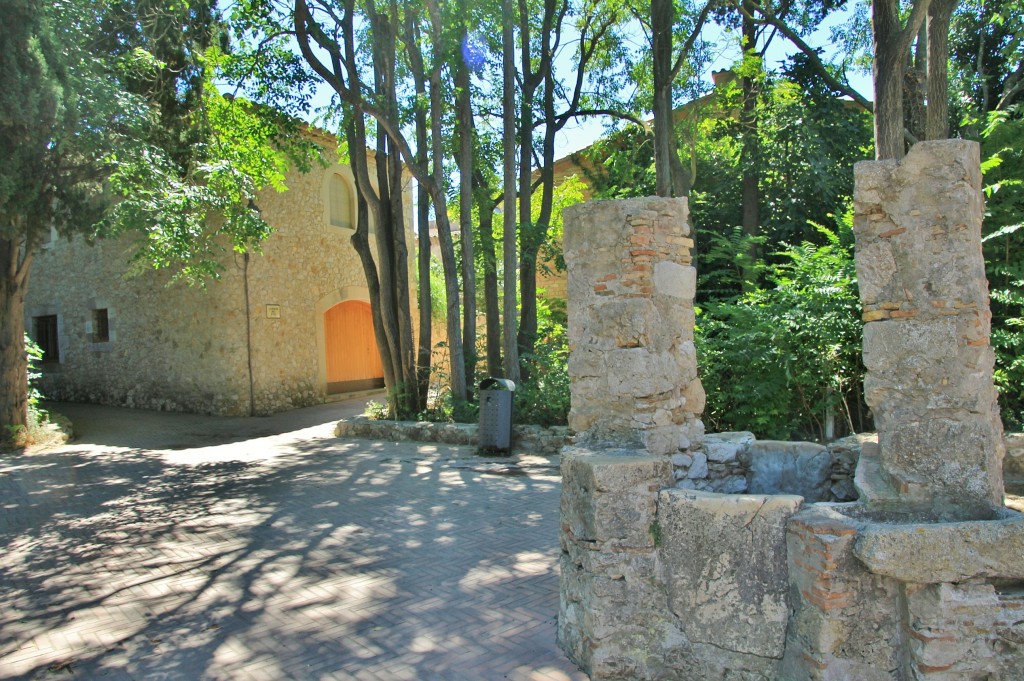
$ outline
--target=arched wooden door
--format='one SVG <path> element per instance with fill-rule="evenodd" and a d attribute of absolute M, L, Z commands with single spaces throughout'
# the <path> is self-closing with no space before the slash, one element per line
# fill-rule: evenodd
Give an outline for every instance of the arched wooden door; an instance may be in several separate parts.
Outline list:
<path fill-rule="evenodd" d="M 335 394 L 380 388 L 384 387 L 383 366 L 376 346 L 369 304 L 361 301 L 347 301 L 333 306 L 324 313 L 324 324 L 327 372 L 327 394 Z"/>

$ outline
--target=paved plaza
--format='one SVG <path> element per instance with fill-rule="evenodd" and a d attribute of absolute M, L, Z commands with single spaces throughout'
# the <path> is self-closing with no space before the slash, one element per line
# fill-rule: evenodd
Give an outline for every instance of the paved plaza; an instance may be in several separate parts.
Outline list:
<path fill-rule="evenodd" d="M 556 647 L 559 478 L 556 459 L 523 455 L 510 460 L 480 458 L 470 448 L 335 439 L 332 424 L 340 417 L 361 411 L 362 403 L 348 401 L 261 419 L 225 419 L 62 404 L 81 432 L 75 443 L 44 452 L 0 456 L 0 679 L 408 679 L 581 681 L 585 678 Z"/>

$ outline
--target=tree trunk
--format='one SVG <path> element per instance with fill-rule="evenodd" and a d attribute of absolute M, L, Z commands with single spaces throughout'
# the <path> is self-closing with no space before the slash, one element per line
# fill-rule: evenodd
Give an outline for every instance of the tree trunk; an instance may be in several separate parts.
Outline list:
<path fill-rule="evenodd" d="M 502 311 L 500 307 L 497 271 L 497 263 L 493 230 L 494 207 L 491 202 L 489 188 L 482 184 L 478 189 L 478 211 L 480 218 L 479 230 L 482 250 L 486 336 L 487 371 L 489 376 L 500 376 L 502 372 L 501 321 Z"/>
<path fill-rule="evenodd" d="M 756 242 L 751 239 L 760 233 L 760 203 L 759 180 L 760 153 L 757 108 L 758 100 L 757 81 L 749 76 L 744 76 L 741 80 L 742 94 L 742 104 L 741 127 L 742 133 L 741 170 L 742 229 L 745 236 L 749 237 L 747 257 L 752 266 L 758 259 L 758 250 Z M 757 33 L 753 15 L 753 7 L 750 1 L 746 0 L 742 17 L 743 47 L 745 55 L 751 59 L 755 58 Z M 753 287 L 756 283 L 750 267 L 745 267 L 743 272 L 744 288 Z"/>
<path fill-rule="evenodd" d="M 400 359 L 398 366 L 401 378 L 400 401 L 404 402 L 403 411 L 407 414 L 416 413 L 420 401 L 418 390 L 419 383 L 416 368 L 416 351 L 411 313 L 411 297 L 409 285 L 409 255 L 405 227 L 403 179 L 403 165 L 399 151 L 389 142 L 389 152 L 387 156 L 391 221 L 391 247 L 393 252 L 395 277 L 393 283 L 395 294 L 396 318 Z"/>
<path fill-rule="evenodd" d="M 417 272 L 419 285 L 418 292 L 418 338 L 416 367 L 417 399 L 416 412 L 426 409 L 429 391 L 433 344 L 432 334 L 433 318 L 431 280 L 430 195 L 423 183 L 417 182 Z M 422 167 L 427 167 L 429 163 L 426 101 L 427 97 L 425 71 L 420 51 L 410 48 L 407 53 L 410 61 L 410 70 L 417 98 L 414 113 L 414 122 L 416 146 L 416 162 Z M 407 45 L 417 45 L 419 29 L 417 13 L 409 11 L 406 17 L 406 27 L 404 38 Z"/>
<path fill-rule="evenodd" d="M 429 220 L 430 201 L 428 192 L 421 182 L 417 184 L 418 278 L 419 282 L 418 301 L 419 312 L 418 321 L 419 329 L 417 363 L 418 402 L 417 411 L 421 411 L 426 408 L 429 389 L 432 354 L 432 326 L 431 251 Z M 415 132 L 418 162 L 424 166 L 428 163 L 428 143 L 426 111 L 418 105 L 415 112 Z M 416 91 L 420 102 L 425 100 L 426 90 L 422 71 L 416 79 Z"/>
<path fill-rule="evenodd" d="M 674 189 L 672 157 L 678 153 L 674 133 L 672 86 L 672 60 L 673 56 L 672 35 L 674 20 L 674 7 L 673 0 L 651 0 L 652 55 L 653 63 L 653 89 L 654 147 L 656 182 L 656 195 L 666 197 L 672 196 Z"/>
<path fill-rule="evenodd" d="M 504 198 L 503 203 L 503 246 L 504 280 L 503 323 L 504 372 L 506 377 L 514 381 L 519 382 L 519 363 L 517 343 L 517 301 L 516 290 L 517 270 L 516 207 L 516 183 L 515 160 L 516 148 L 514 36 L 513 29 L 515 10 L 512 0 L 503 0 L 503 154 L 504 160 L 503 167 Z"/>
<path fill-rule="evenodd" d="M 903 100 L 904 72 L 909 54 L 909 48 L 929 8 L 930 0 L 915 0 L 905 27 L 899 19 L 899 0 L 873 0 L 872 10 L 873 44 L 874 121 L 876 156 L 878 160 L 902 158 L 905 153 L 904 130 L 904 104 Z"/>
<path fill-rule="evenodd" d="M 913 58 L 904 75 L 904 90 L 905 124 L 907 129 L 914 139 L 925 139 L 926 123 L 926 107 L 928 83 L 928 60 L 929 52 L 926 21 L 919 29 L 916 40 L 912 48 Z"/>
<path fill-rule="evenodd" d="M 24 306 L 28 283 L 28 272 L 31 262 L 31 254 L 19 258 L 21 246 L 18 240 L 0 238 L 0 444 L 8 441 L 13 434 L 10 429 L 27 426 L 27 367 L 24 340 Z"/>
<path fill-rule="evenodd" d="M 928 100 L 925 130 L 925 139 L 932 140 L 947 139 L 949 123 L 948 45 L 951 16 L 960 0 L 932 0 L 927 23 L 928 45 L 928 83 L 927 94 Z"/>
<path fill-rule="evenodd" d="M 474 242 L 472 213 L 473 203 L 473 113 L 471 105 L 470 78 L 469 68 L 460 49 L 455 69 L 456 105 L 456 135 L 458 139 L 458 164 L 460 176 L 459 199 L 460 240 L 462 260 L 463 298 L 463 336 L 465 363 L 465 373 L 468 381 L 474 377 L 476 366 L 476 319 L 477 315 Z M 466 26 L 469 19 L 465 0 L 459 1 L 461 27 L 459 45 L 465 45 L 468 38 Z"/>

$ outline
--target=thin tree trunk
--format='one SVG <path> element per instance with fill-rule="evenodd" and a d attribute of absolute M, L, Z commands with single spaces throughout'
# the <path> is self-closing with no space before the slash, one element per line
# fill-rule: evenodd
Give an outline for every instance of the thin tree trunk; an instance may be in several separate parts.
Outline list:
<path fill-rule="evenodd" d="M 504 157 L 503 244 L 504 279 L 503 324 L 504 375 L 515 382 L 519 382 L 519 363 L 517 343 L 517 316 L 516 275 L 517 271 L 516 206 L 515 138 L 516 132 L 515 107 L 515 78 L 513 25 L 515 10 L 512 0 L 503 0 L 503 153 Z"/>
<path fill-rule="evenodd" d="M 418 401 L 415 410 L 420 411 L 426 409 L 429 391 L 433 344 L 432 331 L 433 326 L 431 276 L 430 208 L 430 195 L 422 182 L 417 182 L 417 211 L 416 215 L 418 242 L 417 262 L 419 287 L 418 292 L 418 332 L 417 369 Z M 427 100 L 425 71 L 419 50 L 409 49 L 410 69 L 417 97 L 414 118 L 417 163 L 422 167 L 427 167 L 429 160 L 429 142 L 427 128 L 427 112 L 424 104 Z M 418 33 L 418 16 L 413 12 L 408 12 L 405 38 L 407 45 L 416 44 Z"/>
<path fill-rule="evenodd" d="M 672 33 L 674 21 L 674 7 L 673 0 L 651 0 L 652 55 L 653 63 L 653 88 L 654 148 L 656 180 L 656 195 L 666 197 L 672 196 L 675 184 L 673 178 L 672 156 L 677 154 L 674 132 L 672 89 Z"/>
<path fill-rule="evenodd" d="M 430 201 L 429 194 L 422 183 L 417 183 L 418 266 L 419 290 L 418 294 L 419 318 L 419 328 L 417 370 L 417 379 L 419 386 L 417 412 L 426 408 L 429 389 L 432 354 L 432 325 L 431 250 L 429 220 Z M 420 163 L 427 165 L 427 133 L 426 112 L 417 106 L 415 117 L 417 153 Z M 418 89 L 418 93 L 425 94 L 425 88 Z"/>
<path fill-rule="evenodd" d="M 872 6 L 873 48 L 874 52 L 873 77 L 875 95 L 874 120 L 876 159 L 900 159 L 905 155 L 903 86 L 905 69 L 910 46 L 929 9 L 930 0 L 915 0 L 911 13 L 905 26 L 899 21 L 899 0 L 874 0 Z"/>
<path fill-rule="evenodd" d="M 473 205 L 473 115 L 471 104 L 470 79 L 469 68 L 460 50 L 456 62 L 455 75 L 456 97 L 456 134 L 459 139 L 458 150 L 458 164 L 460 176 L 459 199 L 460 212 L 459 216 L 463 287 L 463 336 L 465 363 L 465 372 L 468 382 L 475 375 L 476 361 L 476 319 L 477 315 L 474 243 L 472 211 Z M 468 38 L 467 28 L 468 14 L 465 0 L 459 0 L 460 19 L 462 23 L 459 44 L 464 46 Z"/>
<path fill-rule="evenodd" d="M 482 181 L 478 172 L 478 196 L 479 230 L 482 252 L 486 333 L 487 373 L 491 376 L 498 376 L 502 374 L 501 333 L 501 316 L 495 247 L 493 228 L 494 207 L 491 202 L 490 190 Z"/>
<path fill-rule="evenodd" d="M 382 313 L 382 296 L 380 279 L 369 240 L 369 219 L 370 205 L 365 198 L 373 192 L 367 190 L 368 178 L 367 162 L 364 154 L 351 154 L 351 161 L 353 168 L 357 202 L 357 214 L 356 229 L 350 240 L 359 258 L 367 285 L 371 311 L 371 317 L 377 349 L 382 361 L 385 385 L 392 386 L 396 384 L 396 371 L 392 361 L 392 355 Z M 365 128 L 360 114 L 355 113 L 346 128 L 350 149 L 365 149 Z M 389 401 L 397 417 L 397 405 Z"/>
<path fill-rule="evenodd" d="M 12 434 L 9 429 L 27 426 L 27 368 L 24 339 L 24 306 L 28 285 L 28 273 L 33 255 L 29 252 L 20 258 L 21 245 L 18 240 L 0 238 L 0 444 L 8 440 Z"/>
<path fill-rule="evenodd" d="M 741 78 L 742 96 L 741 128 L 742 132 L 741 165 L 741 181 L 742 229 L 745 236 L 750 237 L 747 255 L 751 265 L 758 260 L 757 243 L 752 239 L 760 234 L 760 203 L 759 180 L 760 152 L 757 109 L 758 92 L 756 80 L 748 76 Z M 745 10 L 742 16 L 743 48 L 746 55 L 751 59 L 756 53 L 756 25 L 754 21 L 752 2 L 745 0 Z M 744 288 L 755 285 L 753 272 L 748 266 L 743 273 Z"/>
<path fill-rule="evenodd" d="M 905 121 L 907 129 L 915 139 L 925 139 L 926 125 L 926 107 L 928 84 L 928 61 L 929 55 L 927 21 L 919 27 L 916 40 L 912 48 L 912 59 L 909 63 L 904 76 L 904 93 Z"/>
<path fill-rule="evenodd" d="M 438 55 L 442 50 L 441 38 L 442 34 L 440 12 L 437 4 L 432 2 L 427 4 L 430 12 L 435 55 L 435 62 L 430 72 L 429 82 L 432 173 L 434 184 L 432 196 L 436 209 L 435 213 L 445 281 L 447 309 L 446 314 L 450 367 L 450 384 L 453 400 L 458 403 L 467 401 L 467 386 L 464 347 L 462 341 L 458 267 L 455 257 L 450 223 L 447 213 L 447 202 L 441 189 L 445 175 L 443 165 L 443 143 L 442 122 L 444 113 L 441 77 L 442 62 Z"/>

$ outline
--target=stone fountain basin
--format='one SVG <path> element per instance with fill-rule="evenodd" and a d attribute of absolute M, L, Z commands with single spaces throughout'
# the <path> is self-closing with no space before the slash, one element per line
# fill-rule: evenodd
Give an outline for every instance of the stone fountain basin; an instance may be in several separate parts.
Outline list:
<path fill-rule="evenodd" d="M 988 519 L 953 521 L 930 520 L 924 514 L 876 512 L 859 503 L 848 504 L 822 504 L 818 507 L 843 523 L 855 525 L 858 531 L 853 553 L 871 572 L 906 582 L 923 584 L 956 583 L 972 579 L 1024 580 L 1024 515 L 1009 509 L 994 509 Z"/>

